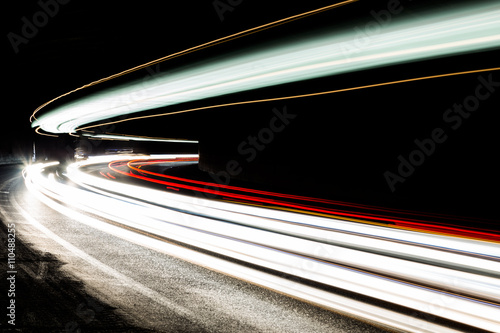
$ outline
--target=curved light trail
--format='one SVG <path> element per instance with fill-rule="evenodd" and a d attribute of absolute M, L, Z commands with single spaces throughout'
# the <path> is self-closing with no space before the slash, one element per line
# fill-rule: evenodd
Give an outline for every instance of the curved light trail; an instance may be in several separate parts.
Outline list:
<path fill-rule="evenodd" d="M 54 174 L 55 163 L 30 165 L 24 172 L 26 186 L 33 195 L 52 208 L 90 226 L 138 243 L 324 307 L 396 329 L 414 332 L 456 332 L 476 328 L 493 332 L 500 332 L 500 233 L 494 228 L 461 227 L 459 221 L 470 225 L 472 220 L 453 216 L 420 213 L 254 189 L 171 175 L 157 168 L 198 162 L 198 155 L 169 156 L 129 156 L 92 158 L 69 165 L 62 177 Z M 495 2 L 428 15 L 420 19 L 408 18 L 381 28 L 365 44 L 353 49 L 348 47 L 358 33 L 351 29 L 320 35 L 305 41 L 281 44 L 205 62 L 162 75 L 153 80 L 115 87 L 60 106 L 36 118 L 32 125 L 38 133 L 73 133 L 88 124 L 110 118 L 166 106 L 270 86 L 390 65 L 491 49 L 500 47 L 500 6 Z M 161 59 L 166 60 L 295 19 L 292 17 L 198 46 Z M 491 68 L 375 84 L 312 94 L 317 95 L 482 71 L 500 69 Z M 152 140 L 145 137 L 118 136 L 104 132 L 99 139 L 119 139 Z M 361 300 L 340 295 L 336 289 L 362 296 Z M 298 98 L 310 95 L 296 95 L 282 98 Z M 328 8 L 352 2 L 346 1 Z"/>
<path fill-rule="evenodd" d="M 333 90 L 305 94 L 285 96 L 270 98 L 249 100 L 230 103 L 204 106 L 190 109 L 186 109 L 175 111 L 171 111 L 167 113 L 159 113 L 151 115 L 139 116 L 95 124 L 77 128 L 76 131 L 91 131 L 90 129 L 97 127 L 110 125 L 130 121 L 173 115 L 183 113 L 232 106 L 250 104 L 267 102 L 293 99 L 311 97 L 345 92 L 365 89 L 418 81 L 462 75 L 492 71 L 496 71 L 500 70 L 500 67 L 493 67 L 491 68 L 480 69 L 474 70 L 457 72 L 440 74 L 393 81 L 357 86 Z M 94 136 L 94 134 L 89 134 L 90 136 Z M 37 131 L 40 134 L 44 134 Z"/>
<path fill-rule="evenodd" d="M 462 8 L 435 14 L 429 14 L 424 18 L 403 20 L 380 28 L 379 32 L 369 37 L 369 43 L 356 48 L 355 52 L 346 51 L 346 46 L 356 39 L 357 31 L 349 30 L 326 34 L 306 40 L 250 51 L 242 55 L 234 55 L 215 60 L 210 60 L 203 64 L 197 64 L 160 76 L 153 80 L 117 87 L 113 89 L 96 93 L 87 97 L 58 107 L 40 116 L 32 125 L 46 132 L 57 133 L 70 133 L 86 124 L 109 118 L 176 104 L 281 84 L 402 63 L 470 52 L 482 51 L 500 46 L 500 6 L 496 3 Z"/>
<path fill-rule="evenodd" d="M 107 140 L 130 141 L 158 142 L 179 143 L 198 143 L 198 140 L 194 140 L 171 138 L 166 138 L 143 136 L 139 136 L 119 134 L 109 133 L 100 134 L 96 134 L 82 133 L 82 137 L 89 137 L 95 139 Z"/>
<path fill-rule="evenodd" d="M 78 91 L 119 77 L 157 64 L 181 56 L 207 48 L 249 35 L 255 33 L 303 18 L 320 13 L 345 5 L 359 1 L 357 0 L 345 0 L 347 1 L 340 2 L 288 17 L 242 31 L 195 46 L 146 63 L 96 81 L 90 83 L 61 95 L 39 106 L 33 113 L 30 118 L 30 122 L 37 119 L 36 114 L 43 108 L 49 104 L 61 98 Z M 52 136 L 44 133 L 37 132 L 38 134 Z"/>
<path fill-rule="evenodd" d="M 64 183 L 50 172 L 50 165 L 37 164 L 28 167 L 25 173 L 26 185 L 40 200 L 68 215 L 77 210 L 103 217 L 108 221 L 77 218 L 90 225 L 123 237 L 130 232 L 138 233 L 137 238 L 150 238 L 149 246 L 171 248 L 172 244 L 162 246 L 162 240 L 172 240 L 224 256 L 210 261 L 206 253 L 190 252 L 188 260 L 328 308 L 350 314 L 391 327 L 414 332 L 460 332 L 443 324 L 442 319 L 494 332 L 500 329 L 500 238 L 497 231 L 476 229 L 473 238 L 463 237 L 451 223 L 436 223 L 440 230 L 431 229 L 433 219 L 452 219 L 447 216 L 436 215 L 418 216 L 413 212 L 386 210 L 380 207 L 352 205 L 346 203 L 224 185 L 216 188 L 219 196 L 211 200 L 198 193 L 214 189 L 216 184 L 151 171 L 157 166 L 174 166 L 180 163 L 196 163 L 197 155 L 131 158 L 120 156 L 120 160 L 111 160 L 109 156 L 82 161 L 68 166 L 66 173 L 71 185 Z M 414 314 L 388 309 L 375 303 L 342 297 L 332 291 L 284 279 L 283 274 L 341 289 L 411 309 Z M 171 253 L 186 259 L 185 249 L 180 246 Z M 163 190 L 151 188 L 150 182 L 162 186 Z M 233 203 L 242 199 L 248 204 Z M 126 179 L 136 179 L 138 183 L 131 183 Z M 314 209 L 319 208 L 325 211 L 320 214 Z M 113 222 L 113 229 L 106 226 Z M 270 271 L 262 272 L 259 267 Z"/>
<path fill-rule="evenodd" d="M 307 213 L 327 215 L 334 218 L 341 218 L 353 221 L 358 221 L 376 223 L 398 227 L 446 234 L 484 240 L 500 241 L 500 234 L 493 232 L 489 232 L 475 228 L 458 228 L 454 225 L 450 224 L 433 222 L 432 224 L 420 218 L 419 213 L 400 210 L 391 211 L 405 217 L 396 218 L 390 215 L 391 210 L 383 208 L 304 196 L 284 194 L 275 192 L 258 190 L 184 178 L 156 172 L 148 171 L 147 167 L 156 164 L 164 164 L 166 160 L 144 160 L 123 161 L 122 160 L 110 162 L 107 166 L 115 173 L 157 184 L 165 185 L 169 189 L 177 191 L 181 189 L 189 190 L 196 194 L 216 196 L 222 199 L 243 203 L 249 203 L 269 206 L 275 208 L 292 210 Z M 454 220 L 458 217 L 440 215 L 429 215 L 432 217 L 444 220 Z M 196 157 L 176 159 L 175 162 L 192 161 L 197 161 Z M 322 203 L 328 205 L 326 208 L 315 204 Z M 355 208 L 362 211 L 362 213 L 354 212 Z M 337 209 L 329 208 L 336 205 Z"/>

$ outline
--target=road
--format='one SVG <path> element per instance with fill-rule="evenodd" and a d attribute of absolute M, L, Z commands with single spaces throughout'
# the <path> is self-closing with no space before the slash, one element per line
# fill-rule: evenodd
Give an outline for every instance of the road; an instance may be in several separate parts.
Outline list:
<path fill-rule="evenodd" d="M 16 296 L 15 327 L 6 323 L 5 315 L 2 316 L 2 326 L 25 331 L 62 331 L 165 332 L 382 332 L 377 327 L 295 299 L 258 286 L 129 241 L 81 223 L 49 208 L 27 191 L 22 178 L 20 167 L 3 167 L 0 174 L 1 189 L 2 239 L 6 238 L 6 223 L 15 223 L 15 234 Z M 7 260 L 7 255 L 2 251 L 2 268 Z M 2 269 L 2 283 L 7 270 Z M 2 294 L 9 288 L 2 285 Z"/>
<path fill-rule="evenodd" d="M 56 319 L 57 325 L 66 321 L 66 329 L 76 331 L 82 325 L 112 325 L 114 320 L 128 329 L 184 332 L 189 331 L 344 332 L 394 330 L 417 332 L 466 332 L 497 331 L 500 327 L 500 252 L 498 232 L 492 229 L 465 226 L 472 221 L 451 216 L 427 214 L 322 199 L 214 182 L 193 171 L 197 161 L 197 155 L 107 156 L 89 159 L 63 167 L 57 163 L 35 164 L 23 170 L 7 169 L 2 184 L 2 215 L 7 224 L 7 239 L 15 232 L 15 250 L 7 249 L 7 277 L 16 281 L 24 272 L 37 283 L 68 286 L 68 290 L 51 287 L 66 300 L 76 298 L 64 296 L 78 291 L 78 303 L 71 306 L 80 320 Z M 22 260 L 24 246 L 36 259 L 28 266 Z M 106 313 L 102 323 L 97 319 L 101 312 Z M 55 283 L 60 277 L 71 282 Z"/>

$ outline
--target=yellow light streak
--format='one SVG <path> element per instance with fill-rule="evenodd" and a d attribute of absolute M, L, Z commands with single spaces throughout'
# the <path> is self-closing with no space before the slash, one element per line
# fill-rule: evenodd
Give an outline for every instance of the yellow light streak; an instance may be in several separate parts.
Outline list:
<path fill-rule="evenodd" d="M 78 91 L 116 78 L 165 61 L 220 44 L 259 32 L 287 23 L 326 11 L 352 3 L 359 1 L 357 0 L 347 0 L 291 16 L 242 31 L 226 36 L 177 52 L 143 64 L 95 81 L 72 90 L 59 96 L 54 98 L 38 107 L 32 114 L 30 117 L 30 123 L 37 119 L 35 115 L 44 107 L 61 98 Z"/>
<path fill-rule="evenodd" d="M 49 134 L 40 132 L 40 127 L 37 127 L 35 130 L 36 133 L 40 135 L 52 137 L 60 137 L 57 135 Z"/>

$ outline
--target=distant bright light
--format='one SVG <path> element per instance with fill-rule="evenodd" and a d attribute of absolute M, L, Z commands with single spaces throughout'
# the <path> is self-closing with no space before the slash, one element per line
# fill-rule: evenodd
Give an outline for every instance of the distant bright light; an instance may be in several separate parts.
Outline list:
<path fill-rule="evenodd" d="M 137 82 L 102 91 L 76 101 L 65 104 L 39 117 L 32 125 L 53 133 L 69 133 L 86 124 L 103 120 L 108 118 L 171 105 L 270 86 L 401 63 L 489 49 L 500 46 L 500 4 L 492 4 L 456 9 L 419 18 L 412 17 L 401 22 L 393 22 L 368 35 L 365 40 L 360 41 L 359 30 L 352 28 L 292 43 L 284 43 L 264 49 L 256 50 L 241 55 L 211 60 L 156 77 L 151 80 Z"/>

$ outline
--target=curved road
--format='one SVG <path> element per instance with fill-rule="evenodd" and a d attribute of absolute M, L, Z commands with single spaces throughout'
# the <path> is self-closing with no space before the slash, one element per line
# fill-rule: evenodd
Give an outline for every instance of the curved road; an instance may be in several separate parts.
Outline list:
<path fill-rule="evenodd" d="M 20 284 L 18 296 L 8 296 L 17 304 L 17 323 L 46 324 L 50 327 L 77 332 L 80 327 L 94 328 L 98 331 L 108 327 L 122 327 L 126 331 L 146 330 L 184 332 L 264 331 L 269 332 L 376 332 L 382 329 L 417 332 L 455 332 L 496 331 L 500 326 L 500 260 L 499 233 L 493 229 L 467 227 L 468 221 L 452 221 L 456 217 L 426 214 L 292 195 L 212 182 L 188 169 L 197 163 L 197 155 L 156 156 L 105 156 L 75 163 L 63 168 L 56 163 L 36 164 L 25 169 L 21 178 L 19 168 L 4 168 L 1 190 L 3 230 L 4 238 L 11 238 L 15 228 L 15 251 L 10 247 L 4 261 L 9 263 L 6 272 L 12 287 Z M 25 299 L 39 292 L 25 291 L 39 285 L 42 294 L 36 300 L 53 304 L 74 301 L 51 316 L 42 315 L 30 305 L 27 313 Z M 38 308 L 51 309 L 49 304 Z"/>
<path fill-rule="evenodd" d="M 2 238 L 6 237 L 4 224 L 15 222 L 16 233 L 16 306 L 15 328 L 2 319 L 1 326 L 30 331 L 49 330 L 53 331 L 82 332 L 90 331 L 137 332 L 149 331 L 162 332 L 381 332 L 382 330 L 371 325 L 303 302 L 139 245 L 81 223 L 47 207 L 27 191 L 19 167 L 3 167 L 0 173 L 0 192 L 2 228 Z M 5 253 L 1 260 L 7 262 Z M 2 270 L 2 282 L 6 279 Z"/>

